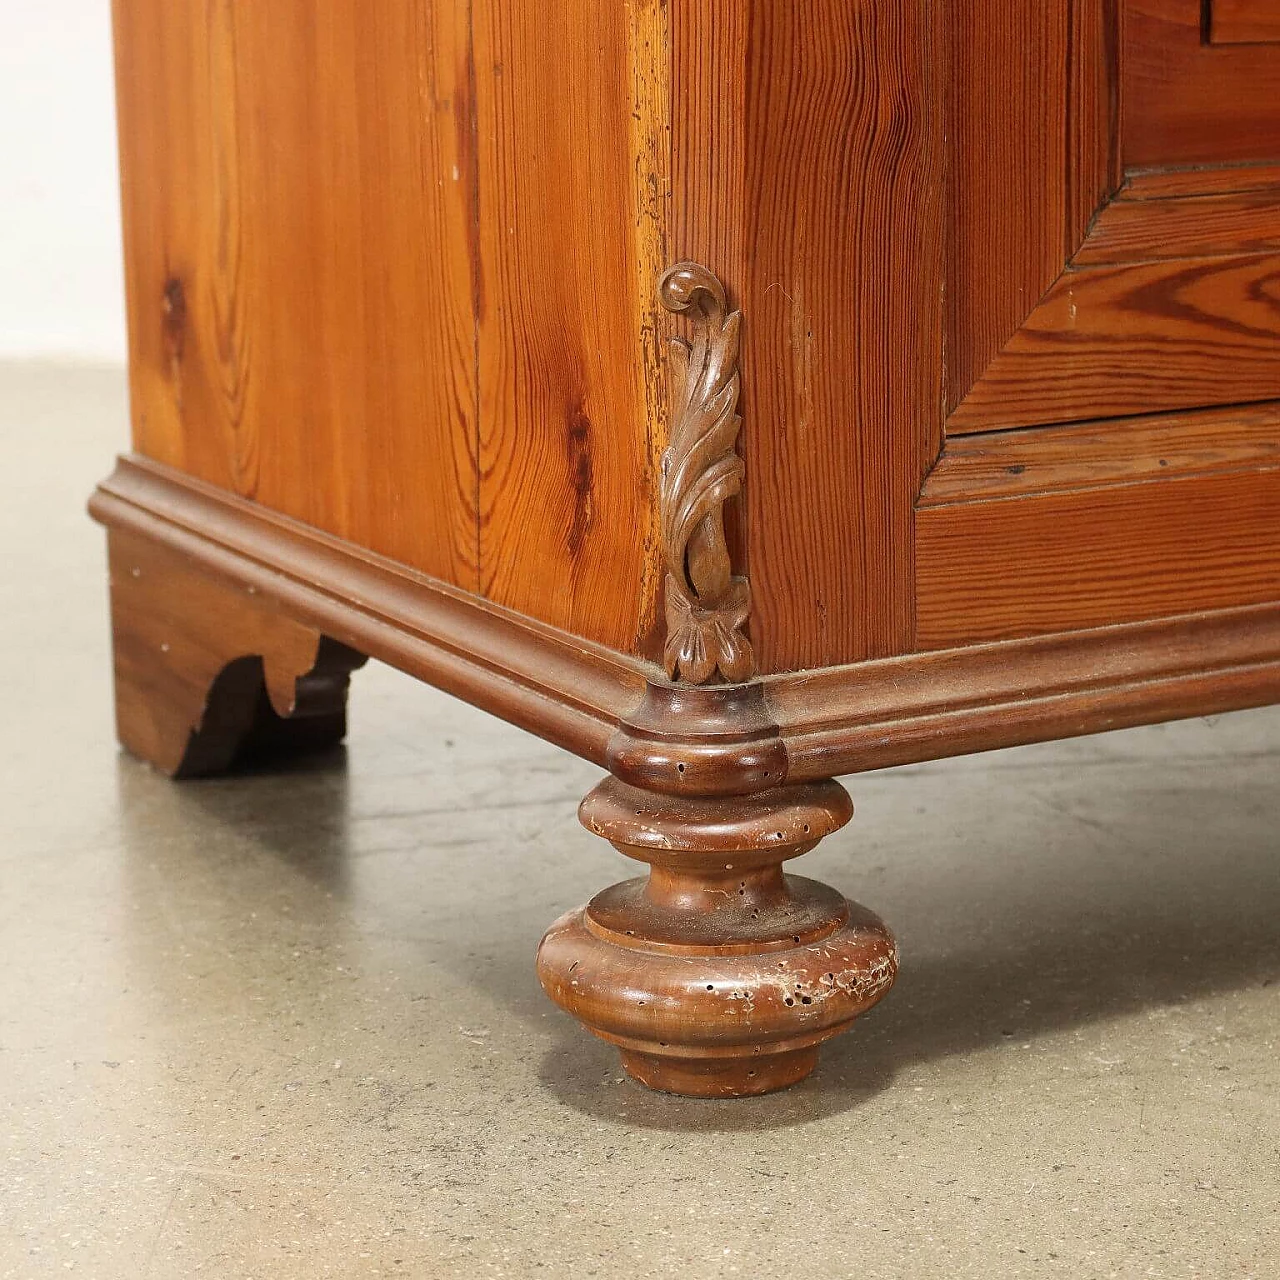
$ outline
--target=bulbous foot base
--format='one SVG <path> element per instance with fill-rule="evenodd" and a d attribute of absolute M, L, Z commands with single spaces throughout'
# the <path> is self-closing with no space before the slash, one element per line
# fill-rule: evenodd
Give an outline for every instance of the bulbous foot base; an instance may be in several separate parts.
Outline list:
<path fill-rule="evenodd" d="M 813 1070 L 819 1044 L 847 1028 L 886 993 L 896 976 L 897 954 L 892 935 L 876 916 L 821 883 L 782 874 L 781 862 L 806 851 L 851 816 L 849 798 L 835 782 L 780 790 L 754 797 L 710 800 L 658 798 L 608 779 L 583 804 L 583 821 L 626 853 L 652 863 L 649 877 L 616 885 L 553 924 L 539 949 L 538 973 L 546 992 L 600 1037 L 619 1046 L 627 1073 L 652 1088 L 691 1096 L 732 1097 L 769 1092 L 796 1083 Z"/>

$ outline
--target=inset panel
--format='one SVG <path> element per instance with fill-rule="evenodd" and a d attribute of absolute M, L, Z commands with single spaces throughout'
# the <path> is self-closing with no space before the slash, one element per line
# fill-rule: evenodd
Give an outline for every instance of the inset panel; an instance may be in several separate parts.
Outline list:
<path fill-rule="evenodd" d="M 1216 44 L 1280 42 L 1280 0 L 1210 0 L 1210 42 Z"/>

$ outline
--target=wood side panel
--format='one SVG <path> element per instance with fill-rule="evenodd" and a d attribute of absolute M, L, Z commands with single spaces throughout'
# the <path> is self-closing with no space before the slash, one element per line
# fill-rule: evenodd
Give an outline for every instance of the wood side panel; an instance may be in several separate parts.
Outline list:
<path fill-rule="evenodd" d="M 1123 153 L 1125 167 L 1208 164 L 1277 160 L 1280 156 L 1280 58 L 1275 47 L 1264 44 L 1209 45 L 1203 41 L 1203 0 L 1126 0 L 1124 7 L 1122 92 L 1124 104 Z"/>
<path fill-rule="evenodd" d="M 1073 10 L 1070 0 L 947 0 L 931 18 L 949 44 L 950 97 L 944 109 L 949 146 L 946 358 L 943 393 L 947 413 L 953 411 L 1061 272 L 1069 251 L 1066 247 L 1095 192 L 1101 174 L 1098 87 L 1077 61 L 1077 91 L 1094 109 L 1072 140 L 1074 158 L 1088 160 L 1089 168 L 1068 196 L 1068 131 L 1065 120 Z M 1102 39 L 1085 0 L 1077 0 L 1078 36 L 1096 47 Z"/>
<path fill-rule="evenodd" d="M 948 435 L 999 429 L 1268 399 L 1280 396 L 1280 256 L 1266 254 L 1201 258 L 1088 268 L 1066 272 L 995 361 L 947 425 Z"/>
<path fill-rule="evenodd" d="M 744 561 L 752 587 L 751 635 L 762 671 L 776 671 L 848 661 L 909 648 L 912 629 L 911 507 L 930 447 L 940 442 L 936 379 L 940 358 L 941 244 L 937 235 L 940 154 L 934 26 L 926 0 L 818 0 L 801 6 L 738 0 L 689 0 L 670 8 L 673 49 L 673 257 L 701 260 L 722 276 L 743 316 L 742 452 L 746 460 Z"/>
<path fill-rule="evenodd" d="M 667 93 L 646 78 L 664 63 L 659 15 L 651 3 L 625 7 L 610 0 L 539 6 L 476 0 L 473 9 L 479 180 L 477 289 L 481 496 L 480 535 L 481 592 L 496 601 L 591 639 L 629 651 L 652 650 L 657 607 L 656 476 L 656 286 L 662 250 L 660 228 L 666 131 L 652 113 L 666 111 Z M 642 56 L 650 70 L 634 69 Z"/>
<path fill-rule="evenodd" d="M 459 147 L 464 143 L 466 0 L 419 0 L 371 9 L 351 0 L 316 6 L 302 2 L 115 0 L 115 17 L 135 446 L 142 452 L 461 586 L 476 586 L 473 327 L 466 255 L 468 208 Z"/>
<path fill-rule="evenodd" d="M 1237 472 L 1179 476 L 1105 488 L 1077 489 L 922 508 L 918 514 L 919 648 L 934 649 L 1272 601 L 1280 597 L 1280 546 L 1274 532 L 1280 524 L 1280 469 L 1268 466 Z"/>

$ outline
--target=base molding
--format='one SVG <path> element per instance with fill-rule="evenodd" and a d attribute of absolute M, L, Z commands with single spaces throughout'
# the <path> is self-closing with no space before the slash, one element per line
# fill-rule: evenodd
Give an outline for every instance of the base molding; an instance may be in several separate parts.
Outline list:
<path fill-rule="evenodd" d="M 268 600 L 205 575 L 171 550 L 122 529 L 113 529 L 108 538 L 117 732 L 121 745 L 173 778 L 221 774 L 239 763 L 283 759 L 336 746 L 346 733 L 346 699 L 350 673 L 365 663 L 364 656 L 284 614 Z"/>
<path fill-rule="evenodd" d="M 251 589 L 292 618 L 363 654 L 382 660 L 609 769 L 631 783 L 677 794 L 726 794 L 1109 729 L 1280 702 L 1280 602 L 929 652 L 838 667 L 765 676 L 749 685 L 690 688 L 666 682 L 657 666 L 592 644 L 458 590 L 145 458 L 125 457 L 91 500 L 91 513 L 111 529 L 130 532 L 241 588 Z"/>

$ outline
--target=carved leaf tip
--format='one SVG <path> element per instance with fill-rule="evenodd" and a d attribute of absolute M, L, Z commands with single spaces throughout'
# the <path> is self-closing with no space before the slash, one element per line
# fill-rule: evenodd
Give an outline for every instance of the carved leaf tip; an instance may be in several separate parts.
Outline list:
<path fill-rule="evenodd" d="M 738 415 L 740 313 L 729 311 L 727 294 L 720 280 L 706 267 L 686 260 L 668 268 L 659 281 L 658 294 L 663 307 L 676 314 L 690 313 L 694 328 L 693 343 L 673 340 L 673 370 L 676 380 L 670 442 L 662 458 L 662 533 L 667 566 L 665 667 L 670 678 L 699 685 L 718 678 L 733 683 L 750 679 L 755 669 L 753 650 L 743 631 L 751 606 L 748 580 L 732 576 L 723 520 L 724 503 L 740 492 L 744 467 L 735 450 L 740 421 Z"/>

